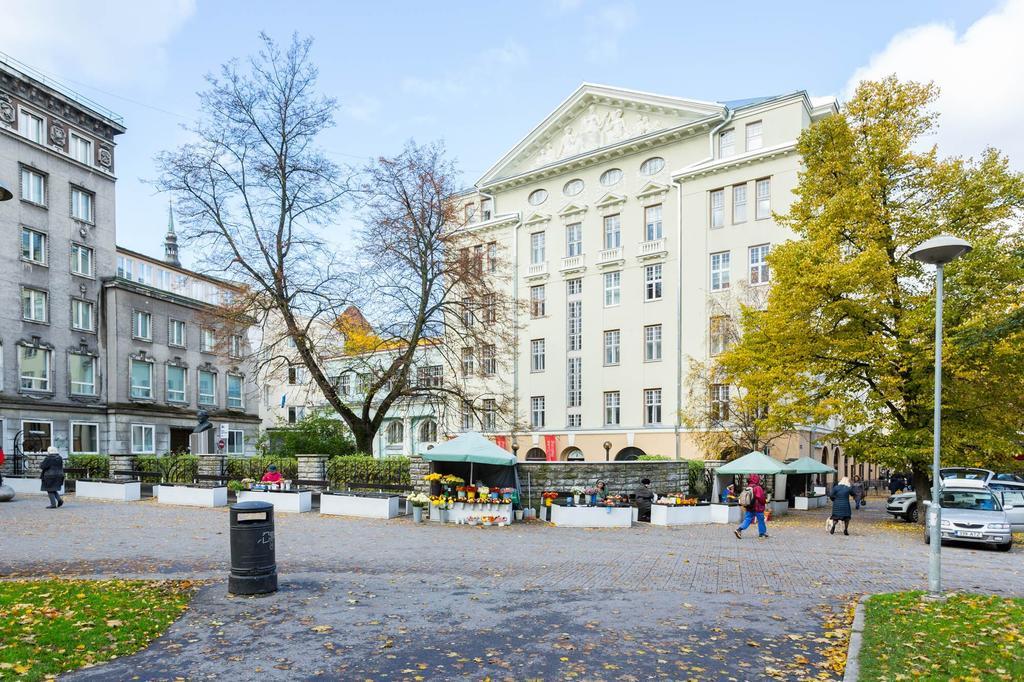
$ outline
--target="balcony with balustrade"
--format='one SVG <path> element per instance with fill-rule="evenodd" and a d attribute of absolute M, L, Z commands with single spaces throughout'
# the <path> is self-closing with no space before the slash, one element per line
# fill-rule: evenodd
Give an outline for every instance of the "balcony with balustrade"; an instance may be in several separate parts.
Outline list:
<path fill-rule="evenodd" d="M 597 261 L 598 266 L 603 268 L 617 265 L 621 265 L 624 261 L 623 248 L 620 246 L 601 250 L 599 253 Z"/>
<path fill-rule="evenodd" d="M 667 254 L 666 238 L 660 238 L 639 243 L 637 258 L 642 261 L 666 258 Z"/>
<path fill-rule="evenodd" d="M 527 266 L 526 279 L 543 279 L 548 277 L 548 265 L 547 261 L 537 263 L 532 263 Z"/>
<path fill-rule="evenodd" d="M 585 260 L 585 255 L 581 254 L 579 255 L 569 256 L 562 258 L 559 270 L 564 274 L 569 274 L 581 272 L 586 269 Z"/>

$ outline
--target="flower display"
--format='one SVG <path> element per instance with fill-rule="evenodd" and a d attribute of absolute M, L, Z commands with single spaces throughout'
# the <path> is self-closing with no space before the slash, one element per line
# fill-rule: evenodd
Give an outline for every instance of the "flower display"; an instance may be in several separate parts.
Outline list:
<path fill-rule="evenodd" d="M 596 487 L 591 486 L 586 488 L 585 487 L 584 493 L 587 495 L 596 495 L 598 491 Z"/>
<path fill-rule="evenodd" d="M 430 497 L 424 493 L 414 493 L 408 497 L 409 502 L 415 507 L 427 507 L 431 501 Z"/>
<path fill-rule="evenodd" d="M 442 478 L 442 474 L 436 473 L 431 473 L 424 476 L 424 480 L 430 482 L 440 481 Z"/>
<path fill-rule="evenodd" d="M 452 474 L 448 474 L 443 476 L 440 480 L 443 484 L 451 486 L 457 486 L 461 485 L 465 483 L 464 479 L 461 478 Z"/>
<path fill-rule="evenodd" d="M 585 494 L 586 490 L 583 486 L 575 485 L 570 488 L 570 494 L 575 495 L 581 495 Z"/>

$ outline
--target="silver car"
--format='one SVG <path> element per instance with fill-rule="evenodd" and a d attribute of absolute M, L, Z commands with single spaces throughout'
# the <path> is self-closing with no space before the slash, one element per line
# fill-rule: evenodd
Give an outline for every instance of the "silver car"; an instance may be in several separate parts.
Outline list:
<path fill-rule="evenodd" d="M 982 481 L 975 480 L 945 479 L 940 493 L 941 519 L 941 541 L 955 541 L 994 545 L 1000 550 L 1007 551 L 1013 546 L 1010 521 L 999 496 L 988 489 Z M 924 537 L 926 543 L 930 543 L 931 514 L 926 513 Z"/>
<path fill-rule="evenodd" d="M 1004 511 L 1010 523 L 1012 532 L 1024 532 L 1024 490 L 1012 489 L 998 491 L 994 491 L 997 496 L 1000 496 Z"/>

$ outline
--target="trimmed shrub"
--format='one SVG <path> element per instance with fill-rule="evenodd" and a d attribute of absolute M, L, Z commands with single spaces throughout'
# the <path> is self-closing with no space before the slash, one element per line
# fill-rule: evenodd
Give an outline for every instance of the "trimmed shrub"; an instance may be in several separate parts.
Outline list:
<path fill-rule="evenodd" d="M 109 478 L 110 474 L 110 460 L 108 455 L 77 454 L 68 456 L 67 465 L 68 468 L 84 468 L 88 471 L 84 478 Z"/>
<path fill-rule="evenodd" d="M 285 479 L 293 480 L 297 479 L 298 463 L 295 457 L 272 455 L 263 455 L 252 457 L 228 457 L 226 464 L 226 475 L 229 480 L 239 480 L 250 478 L 259 481 L 270 464 L 274 464 Z"/>
<path fill-rule="evenodd" d="M 710 492 L 707 488 L 705 477 L 705 465 L 704 460 L 690 460 L 688 463 L 688 473 L 689 493 L 691 497 L 696 497 L 702 500 L 709 499 Z"/>
<path fill-rule="evenodd" d="M 332 487 L 342 487 L 349 483 L 363 483 L 397 485 L 410 485 L 411 481 L 410 472 L 410 460 L 406 457 L 392 457 L 377 459 L 369 455 L 334 456 L 327 463 L 328 479 Z"/>
<path fill-rule="evenodd" d="M 185 454 L 175 454 L 171 455 L 159 456 L 150 455 L 138 456 L 135 461 L 136 469 L 141 471 L 161 473 L 161 482 L 170 483 L 190 483 L 194 482 L 199 470 L 199 460 L 197 456 Z"/>
<path fill-rule="evenodd" d="M 299 454 L 348 455 L 356 454 L 354 441 L 351 436 L 348 426 L 339 418 L 323 411 L 317 411 L 300 420 L 295 424 L 265 432 L 257 442 L 257 450 L 265 455 L 272 453 L 279 456 L 293 456 Z"/>
<path fill-rule="evenodd" d="M 662 455 L 645 454 L 637 457 L 637 461 L 667 461 L 671 459 L 670 457 Z"/>

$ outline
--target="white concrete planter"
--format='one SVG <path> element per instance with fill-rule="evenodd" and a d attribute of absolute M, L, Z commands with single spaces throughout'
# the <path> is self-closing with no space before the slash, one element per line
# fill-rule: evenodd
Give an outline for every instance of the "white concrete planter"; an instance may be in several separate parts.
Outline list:
<path fill-rule="evenodd" d="M 772 511 L 773 516 L 779 516 L 788 513 L 788 509 L 789 509 L 787 500 L 782 500 L 780 501 L 774 501 L 770 503 L 770 507 Z"/>
<path fill-rule="evenodd" d="M 33 494 L 46 495 L 45 491 L 41 490 L 41 481 L 38 477 L 34 478 L 14 477 L 5 476 L 2 483 L 12 488 L 16 494 Z M 63 495 L 65 490 L 63 485 L 58 493 Z"/>
<path fill-rule="evenodd" d="M 399 496 L 375 497 L 325 493 L 320 496 L 320 513 L 323 514 L 385 519 L 396 518 L 399 514 Z"/>
<path fill-rule="evenodd" d="M 505 519 L 505 522 L 495 523 L 491 525 L 509 525 L 512 521 L 514 516 L 511 502 L 510 504 L 464 505 L 462 509 L 456 507 L 447 511 L 447 523 L 464 524 L 469 523 L 470 518 L 480 519 L 482 516 L 501 517 Z M 432 515 L 436 509 L 432 508 Z"/>
<path fill-rule="evenodd" d="M 310 512 L 311 506 L 312 492 L 308 490 L 298 491 L 243 491 L 237 493 L 237 502 L 254 501 L 268 502 L 274 506 L 275 511 L 284 512 Z"/>
<path fill-rule="evenodd" d="M 552 523 L 558 526 L 569 527 L 613 527 L 628 528 L 632 526 L 632 508 L 622 507 L 572 507 L 553 505 L 550 509 Z"/>
<path fill-rule="evenodd" d="M 814 490 L 815 495 L 819 495 L 824 496 L 826 493 L 826 487 L 824 486 L 814 486 L 813 490 Z"/>
<path fill-rule="evenodd" d="M 178 485 L 161 485 L 155 487 L 154 493 L 157 499 L 158 503 L 185 506 L 208 507 L 226 506 L 228 502 L 227 486 L 209 487 Z"/>
<path fill-rule="evenodd" d="M 817 498 L 813 497 L 809 498 L 805 496 L 796 496 L 794 499 L 794 509 L 799 510 L 807 510 L 815 508 L 818 506 Z"/>
<path fill-rule="evenodd" d="M 108 500 L 113 501 L 136 501 L 141 499 L 141 481 L 114 482 L 78 480 L 76 484 L 75 498 Z"/>
<path fill-rule="evenodd" d="M 710 520 L 712 523 L 727 524 L 738 524 L 743 517 L 744 511 L 739 505 L 727 505 L 714 503 L 710 505 Z"/>
<path fill-rule="evenodd" d="M 711 523 L 711 505 L 683 506 L 673 506 L 654 504 L 651 511 L 651 523 L 655 525 L 668 526 L 703 524 Z"/>

